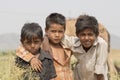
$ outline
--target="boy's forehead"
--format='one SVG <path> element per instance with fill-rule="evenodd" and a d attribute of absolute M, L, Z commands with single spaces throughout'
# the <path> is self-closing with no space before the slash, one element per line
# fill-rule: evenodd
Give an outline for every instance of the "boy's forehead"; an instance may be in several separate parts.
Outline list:
<path fill-rule="evenodd" d="M 80 30 L 85 31 L 87 30 L 88 31 L 93 31 L 93 28 L 90 27 L 86 27 Z"/>
<path fill-rule="evenodd" d="M 24 39 L 28 41 L 39 40 L 37 39 L 42 40 L 42 38 L 40 38 L 37 36 L 29 36 L 31 37 L 27 37 Z"/>
<path fill-rule="evenodd" d="M 53 23 L 55 24 L 51 24 L 50 27 L 51 28 L 58 28 L 59 27 L 64 28 L 64 26 L 59 24 Z"/>

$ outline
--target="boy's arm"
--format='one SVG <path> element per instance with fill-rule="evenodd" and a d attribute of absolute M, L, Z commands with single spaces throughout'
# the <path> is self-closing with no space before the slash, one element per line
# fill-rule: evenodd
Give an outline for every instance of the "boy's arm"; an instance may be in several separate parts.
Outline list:
<path fill-rule="evenodd" d="M 25 61 L 30 63 L 30 64 L 32 68 L 33 69 L 37 71 L 41 71 L 42 67 L 42 62 L 31 53 L 25 49 L 23 48 L 25 47 L 21 46 L 17 48 L 19 49 L 16 50 L 16 55 Z"/>
<path fill-rule="evenodd" d="M 25 50 L 23 46 L 19 46 L 16 50 L 16 55 L 21 58 L 27 62 L 31 62 L 29 61 L 35 56 L 29 52 L 26 50 Z"/>
<path fill-rule="evenodd" d="M 75 43 L 75 42 L 80 40 L 79 39 L 78 37 L 65 35 L 63 39 L 62 40 L 62 44 L 63 44 L 65 48 L 70 48 L 71 49 Z"/>
<path fill-rule="evenodd" d="M 100 75 L 104 75 L 102 76 L 97 76 L 101 79 L 103 77 L 103 78 L 107 78 L 108 66 L 107 65 L 108 51 L 107 49 L 108 47 L 106 42 L 101 42 L 103 43 L 99 43 L 97 54 L 96 59 L 95 72 L 95 74 Z M 100 77 L 101 77 L 101 78 L 100 78 Z"/>

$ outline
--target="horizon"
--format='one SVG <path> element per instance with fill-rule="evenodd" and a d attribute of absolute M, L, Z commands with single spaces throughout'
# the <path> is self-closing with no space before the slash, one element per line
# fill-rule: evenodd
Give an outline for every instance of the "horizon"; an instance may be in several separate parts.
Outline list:
<path fill-rule="evenodd" d="M 54 0 L 51 1 L 47 0 L 27 0 L 0 0 L 0 22 L 1 20 L 0 27 L 0 36 L 1 34 L 12 33 L 16 33 L 20 34 L 21 29 L 24 24 L 24 23 L 29 22 L 36 22 L 40 24 L 41 25 L 43 30 L 44 30 L 45 23 L 45 19 L 49 14 L 53 12 L 57 12 L 62 14 L 67 18 L 76 18 L 80 15 L 83 14 L 87 14 L 96 17 L 97 21 L 103 24 L 110 33 L 120 37 L 119 31 L 120 27 L 119 27 L 120 25 L 118 21 L 119 21 L 120 17 L 120 10 L 118 10 L 120 1 L 106 0 L 102 0 L 98 1 L 94 0 L 91 1 L 87 0 L 83 1 L 77 0 L 72 0 L 68 2 L 67 0 L 62 0 L 58 1 Z M 70 4 L 67 4 L 68 3 Z"/>

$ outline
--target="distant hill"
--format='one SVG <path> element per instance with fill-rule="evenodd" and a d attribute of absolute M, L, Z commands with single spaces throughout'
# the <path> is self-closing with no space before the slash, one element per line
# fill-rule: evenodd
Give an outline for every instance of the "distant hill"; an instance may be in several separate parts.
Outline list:
<path fill-rule="evenodd" d="M 11 50 L 15 50 L 18 46 L 20 44 L 19 37 L 21 35 L 14 33 L 10 33 L 6 34 L 0 35 L 0 51 Z M 115 35 L 112 35 L 111 33 L 111 48 L 116 49 L 120 49 L 120 37 L 119 37 Z"/>
<path fill-rule="evenodd" d="M 0 51 L 11 50 L 15 50 L 18 46 L 20 43 L 19 38 L 19 34 L 13 33 L 9 33 L 1 35 L 0 36 Z"/>

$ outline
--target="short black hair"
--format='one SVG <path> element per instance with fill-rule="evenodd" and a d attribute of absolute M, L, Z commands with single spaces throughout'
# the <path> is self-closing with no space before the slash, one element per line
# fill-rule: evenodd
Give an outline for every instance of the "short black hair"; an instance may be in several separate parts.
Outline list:
<path fill-rule="evenodd" d="M 22 42 L 27 39 L 27 40 L 31 40 L 35 37 L 37 37 L 42 40 L 43 38 L 43 32 L 41 26 L 37 23 L 25 23 L 21 30 L 21 42 Z"/>
<path fill-rule="evenodd" d="M 99 35 L 98 22 L 96 18 L 92 16 L 86 15 L 80 15 L 77 20 L 75 25 L 76 29 L 76 35 L 77 35 L 82 31 L 87 28 L 91 28 L 96 35 L 97 37 Z"/>
<path fill-rule="evenodd" d="M 46 22 L 46 30 L 48 30 L 50 26 L 50 25 L 56 23 L 54 24 L 59 24 L 63 26 L 65 30 L 66 28 L 66 20 L 64 16 L 62 14 L 58 13 L 51 13 L 48 17 L 47 15 Z"/>

